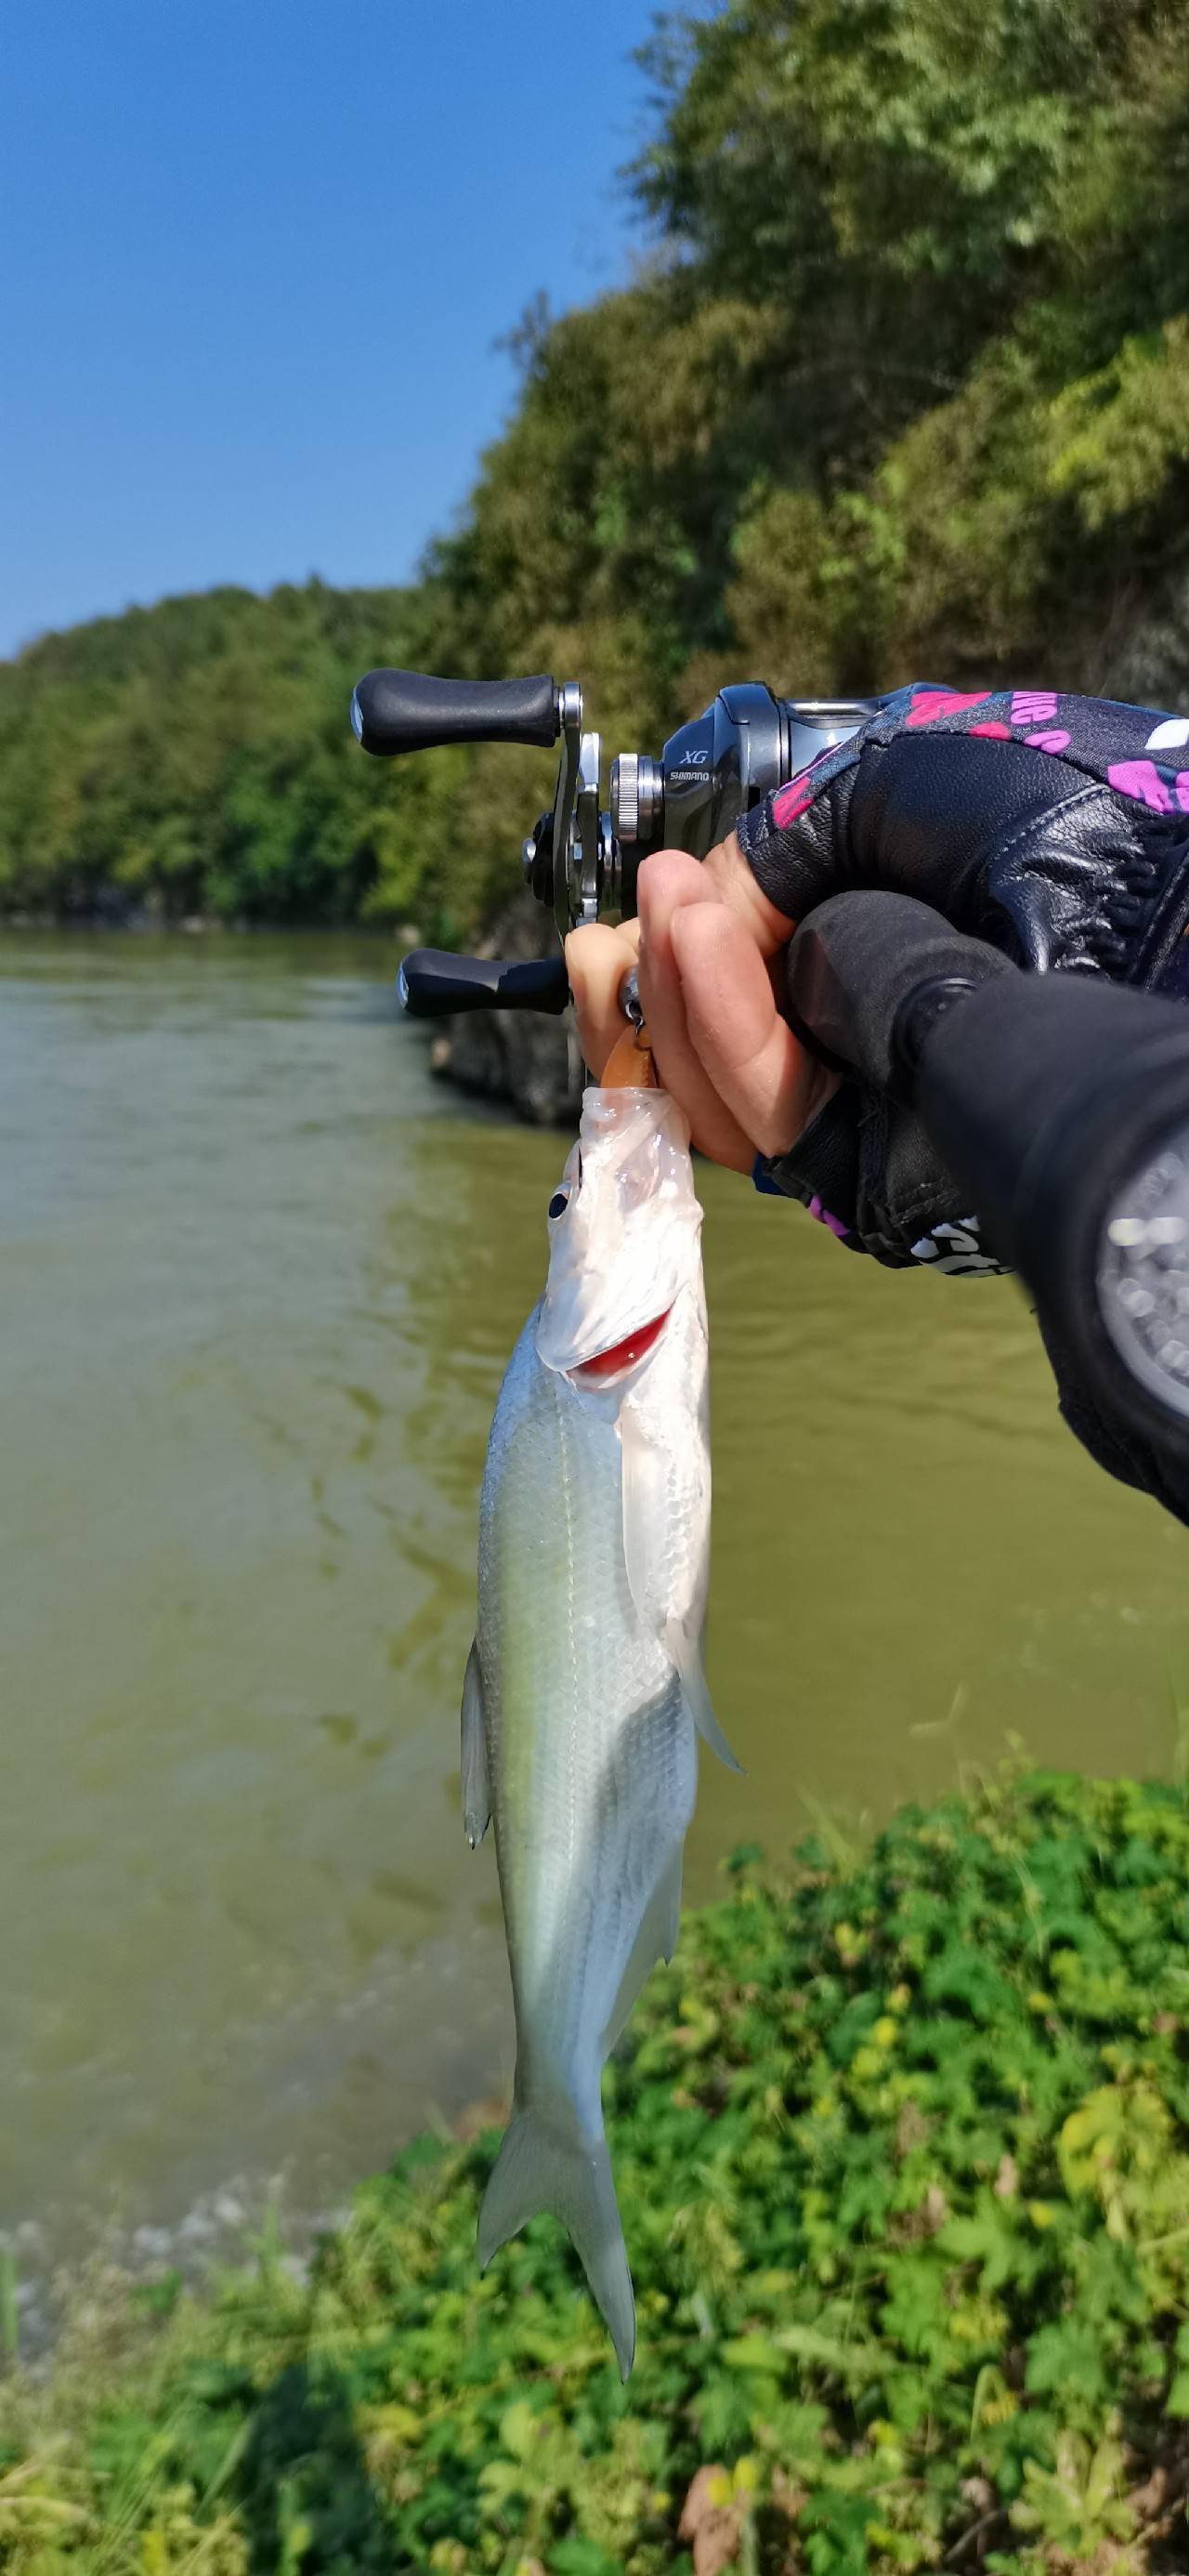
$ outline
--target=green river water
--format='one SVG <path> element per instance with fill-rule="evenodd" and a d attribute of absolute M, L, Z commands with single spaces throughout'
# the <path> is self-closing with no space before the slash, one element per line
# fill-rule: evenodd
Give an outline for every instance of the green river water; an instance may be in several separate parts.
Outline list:
<path fill-rule="evenodd" d="M 429 1078 L 422 1040 L 394 1016 L 388 948 L 352 940 L 21 936 L 0 943 L 0 2227 L 28 2250 L 73 2251 L 115 2219 L 150 2253 L 232 2222 L 281 2176 L 284 2209 L 325 2208 L 415 2127 L 499 2090 L 510 2072 L 510 2022 L 492 1850 L 467 1853 L 457 1806 L 457 1704 L 472 1620 L 476 1503 L 486 1433 L 503 1363 L 544 1271 L 544 1204 L 560 1168 L 560 1140 L 472 1110 Z M 786 1847 L 817 1799 L 855 1820 L 998 1757 L 1012 1732 L 1043 1762 L 1167 1772 L 1177 1758 L 1176 1699 L 1189 1697 L 1189 1539 L 1151 1505 L 1109 1484 L 1062 1431 L 1032 1324 L 1010 1283 L 888 1276 L 844 1253 L 802 1214 L 702 1169 L 714 1380 L 715 1566 L 709 1637 L 710 1684 L 747 1776 L 705 1762 L 686 1882 L 691 1900 L 711 1893 L 720 1856 L 747 1838 Z"/>

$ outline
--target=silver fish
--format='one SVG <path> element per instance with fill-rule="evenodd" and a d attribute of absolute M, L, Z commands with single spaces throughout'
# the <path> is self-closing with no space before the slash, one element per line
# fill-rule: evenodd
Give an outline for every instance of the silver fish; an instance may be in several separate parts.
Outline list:
<path fill-rule="evenodd" d="M 684 1117 L 663 1090 L 587 1088 L 579 1138 L 549 1209 L 550 1259 L 546 1292 L 521 1333 L 503 1383 L 492 1429 L 480 1504 L 479 1623 L 464 1682 L 462 1771 L 465 1824 L 473 1848 L 493 1817 L 516 2015 L 517 2053 L 512 2118 L 481 2209 L 478 2246 L 482 2265 L 536 2213 L 549 2210 L 570 2232 L 627 2378 L 635 2348 L 634 2300 L 601 2115 L 601 2070 L 654 1963 L 671 1955 L 677 1938 L 683 1844 L 696 1798 L 695 1728 L 733 1765 L 710 1705 L 700 1660 L 709 1563 L 708 1344 L 696 1200 Z"/>

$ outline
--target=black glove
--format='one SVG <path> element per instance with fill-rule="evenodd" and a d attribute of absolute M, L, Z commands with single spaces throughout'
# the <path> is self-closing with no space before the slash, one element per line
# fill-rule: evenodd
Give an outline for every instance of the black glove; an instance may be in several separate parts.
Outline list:
<path fill-rule="evenodd" d="M 928 903 L 955 924 L 1037 971 L 1077 969 L 1178 997 L 1189 992 L 1189 721 L 1107 702 L 1034 691 L 971 695 L 920 684 L 899 692 L 855 735 L 770 796 L 739 827 L 740 844 L 762 890 L 781 912 L 800 922 L 825 898 L 855 886 L 895 888 Z M 757 1163 L 757 1186 L 798 1198 L 851 1247 L 898 1267 L 920 1263 L 950 1271 L 989 1271 L 1001 1266 L 914 1116 L 882 1094 L 847 1081 L 788 1153 Z M 1099 1423 L 1063 1351 L 1049 1344 L 1065 1414 L 1101 1465 L 1177 1507 L 1166 1481 Z"/>

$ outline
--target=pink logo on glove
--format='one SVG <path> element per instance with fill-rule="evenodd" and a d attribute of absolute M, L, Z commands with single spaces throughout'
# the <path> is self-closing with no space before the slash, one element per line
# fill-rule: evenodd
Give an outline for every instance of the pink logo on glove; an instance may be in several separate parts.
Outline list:
<path fill-rule="evenodd" d="M 1167 813 L 1173 811 L 1173 800 L 1169 787 L 1151 760 L 1131 760 L 1110 765 L 1107 772 L 1108 783 L 1119 792 L 1158 812 Z M 1180 777 L 1178 783 L 1178 802 L 1186 810 L 1180 795 Z"/>
<path fill-rule="evenodd" d="M 774 797 L 772 807 L 772 822 L 777 829 L 784 829 L 789 825 L 813 803 L 815 789 L 806 776 L 802 775 L 791 782 Z"/>
<path fill-rule="evenodd" d="M 808 1204 L 808 1213 L 812 1218 L 826 1226 L 837 1238 L 845 1240 L 849 1231 L 849 1227 L 825 1209 L 819 1197 L 815 1195 Z"/>
<path fill-rule="evenodd" d="M 906 719 L 906 729 L 915 729 L 934 722 L 940 719 L 986 703 L 988 693 L 964 694 L 941 689 L 919 691 L 914 698 Z"/>

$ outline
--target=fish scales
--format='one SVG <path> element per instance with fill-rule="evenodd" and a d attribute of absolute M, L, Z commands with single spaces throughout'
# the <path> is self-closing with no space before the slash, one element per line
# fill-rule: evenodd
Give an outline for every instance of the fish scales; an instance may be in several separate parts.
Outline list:
<path fill-rule="evenodd" d="M 610 2021 L 643 1906 L 688 1826 L 694 1794 L 693 1734 L 678 1678 L 658 1638 L 647 1633 L 631 1598 L 623 1555 L 620 1443 L 607 1397 L 602 1420 L 566 1381 L 541 1367 L 535 1350 L 536 1310 L 517 1345 L 498 1415 L 481 1510 L 480 1642 L 500 1875 L 525 2071 L 542 2056 L 588 2092 L 601 2063 L 591 2046 Z M 575 1563 L 583 1568 L 580 1596 L 571 1579 Z"/>
<path fill-rule="evenodd" d="M 504 1380 L 491 1433 L 480 1511 L 479 1621 L 464 1693 L 463 1801 L 473 1842 L 493 1815 L 516 2017 L 517 2061 L 512 2119 L 479 2221 L 482 2262 L 538 2210 L 550 2209 L 571 2232 L 627 2376 L 634 2347 L 633 2299 L 600 2110 L 601 2067 L 649 1970 L 676 1942 L 682 1850 L 696 1791 L 695 1723 L 718 1739 L 700 1668 L 709 1536 L 708 1357 L 697 1209 L 683 1119 L 663 1093 L 586 1093 L 581 1139 L 551 1206 L 551 1261 L 546 1293 L 521 1333 Z"/>

